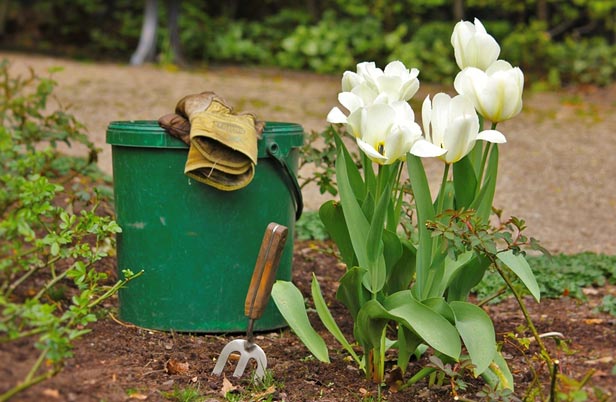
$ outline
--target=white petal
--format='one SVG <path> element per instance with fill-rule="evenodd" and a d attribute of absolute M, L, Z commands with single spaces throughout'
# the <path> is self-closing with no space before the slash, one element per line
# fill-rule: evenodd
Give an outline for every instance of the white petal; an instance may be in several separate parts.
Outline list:
<path fill-rule="evenodd" d="M 448 151 L 441 148 L 424 139 L 419 139 L 421 140 L 416 141 L 411 148 L 410 153 L 417 156 L 422 157 L 437 157 L 444 154 Z"/>
<path fill-rule="evenodd" d="M 338 100 L 340 104 L 344 106 L 349 112 L 353 112 L 364 105 L 362 99 L 357 94 L 350 92 L 341 92 L 338 96 Z"/>
<path fill-rule="evenodd" d="M 387 158 L 379 153 L 370 145 L 366 142 L 362 140 L 359 138 L 356 139 L 359 148 L 372 160 L 378 163 L 383 164 L 387 162 Z"/>
<path fill-rule="evenodd" d="M 483 140 L 494 143 L 506 143 L 506 139 L 504 135 L 500 132 L 496 130 L 485 130 L 480 132 L 477 136 L 478 141 L 479 140 Z"/>
<path fill-rule="evenodd" d="M 347 116 L 337 107 L 333 107 L 330 111 L 327 116 L 327 122 L 332 123 L 347 123 Z"/>
<path fill-rule="evenodd" d="M 423 128 L 425 135 L 428 139 L 428 140 L 432 141 L 431 129 L 430 129 L 432 109 L 432 105 L 429 94 L 424 100 L 422 104 L 422 120 Z"/>

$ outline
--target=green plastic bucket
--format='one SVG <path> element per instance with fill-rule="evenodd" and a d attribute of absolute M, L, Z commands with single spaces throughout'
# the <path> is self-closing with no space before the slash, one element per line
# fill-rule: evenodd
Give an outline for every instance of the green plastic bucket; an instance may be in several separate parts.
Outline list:
<path fill-rule="evenodd" d="M 291 280 L 294 223 L 301 213 L 302 199 L 295 177 L 303 134 L 302 126 L 289 123 L 267 122 L 262 137 L 258 142 L 259 156 L 254 178 L 246 188 L 231 192 L 221 191 L 191 179 L 183 173 L 189 147 L 164 131 L 156 121 L 116 121 L 108 125 L 106 139 L 112 150 L 116 218 L 123 231 L 117 237 L 117 270 L 130 269 L 134 272 L 144 270 L 144 274 L 119 291 L 119 315 L 121 319 L 139 326 L 152 329 L 216 333 L 245 331 L 247 323 L 244 313 L 244 302 L 265 229 L 271 221 L 289 227 L 288 239 L 279 264 L 278 279 Z M 271 300 L 261 319 L 256 322 L 255 330 L 270 330 L 287 325 Z"/>

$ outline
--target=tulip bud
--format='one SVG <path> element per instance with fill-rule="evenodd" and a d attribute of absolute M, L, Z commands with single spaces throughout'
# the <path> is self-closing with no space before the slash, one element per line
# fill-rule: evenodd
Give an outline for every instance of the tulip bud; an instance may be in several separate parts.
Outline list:
<path fill-rule="evenodd" d="M 510 119 L 520 113 L 522 106 L 522 96 L 524 84 L 524 75 L 518 67 L 512 67 L 507 61 L 499 60 L 489 66 L 485 72 L 476 68 L 470 67 L 459 72 L 454 81 L 454 87 L 458 93 L 468 96 L 473 103 L 477 112 L 485 118 L 495 123 Z"/>
<path fill-rule="evenodd" d="M 494 38 L 488 34 L 481 22 L 476 17 L 473 23 L 466 21 L 460 21 L 455 25 L 451 39 L 451 43 L 454 49 L 454 53 L 457 64 L 461 70 L 467 67 L 475 67 L 482 70 L 487 69 L 491 64 L 497 60 L 500 52 L 500 47 Z"/>

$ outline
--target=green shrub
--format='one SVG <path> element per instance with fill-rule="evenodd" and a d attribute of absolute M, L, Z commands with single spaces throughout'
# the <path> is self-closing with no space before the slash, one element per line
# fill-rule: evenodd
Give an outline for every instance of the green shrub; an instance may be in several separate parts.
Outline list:
<path fill-rule="evenodd" d="M 96 150 L 83 131 L 83 126 L 64 110 L 46 112 L 49 99 L 56 84 L 51 78 L 41 78 L 33 74 L 26 78 L 9 76 L 8 62 L 0 62 L 0 86 L 5 96 L 0 100 L 0 225 L 0 344 L 9 344 L 21 339 L 30 339 L 39 352 L 39 357 L 23 380 L 0 395 L 0 401 L 4 401 L 26 388 L 53 376 L 60 371 L 66 358 L 71 357 L 71 342 L 88 332 L 87 325 L 96 320 L 95 307 L 110 296 L 135 275 L 125 270 L 127 280 L 108 285 L 107 274 L 95 269 L 95 264 L 113 253 L 115 248 L 115 234 L 121 230 L 111 216 L 97 211 L 105 202 L 104 196 L 97 189 L 95 177 L 82 175 L 84 167 L 95 160 Z M 60 143 L 81 143 L 90 150 L 89 159 L 61 158 L 56 146 Z"/>

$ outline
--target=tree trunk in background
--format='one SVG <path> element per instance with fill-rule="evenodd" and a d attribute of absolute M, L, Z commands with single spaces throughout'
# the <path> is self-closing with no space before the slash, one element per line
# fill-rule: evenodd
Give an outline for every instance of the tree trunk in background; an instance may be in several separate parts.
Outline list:
<path fill-rule="evenodd" d="M 146 0 L 145 3 L 144 19 L 142 27 L 142 31 L 137 49 L 131 57 L 130 62 L 133 65 L 140 65 L 147 61 L 153 61 L 156 54 L 156 41 L 157 19 L 158 15 L 157 8 L 157 0 Z"/>
<path fill-rule="evenodd" d="M 537 16 L 538 20 L 548 23 L 548 7 L 547 0 L 538 0 L 537 3 L 537 10 L 536 8 Z"/>
<path fill-rule="evenodd" d="M 8 9 L 9 0 L 0 0 L 0 36 L 4 35 L 5 33 L 6 24 L 6 20 Z"/>
<path fill-rule="evenodd" d="M 454 21 L 459 21 L 464 19 L 464 0 L 454 0 L 453 5 L 453 13 Z"/>
<path fill-rule="evenodd" d="M 182 65 L 185 64 L 181 49 L 181 44 L 179 32 L 179 26 L 178 22 L 180 13 L 181 5 L 181 0 L 167 0 L 168 12 L 168 24 L 170 45 L 171 51 L 173 58 L 174 63 Z"/>

